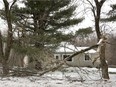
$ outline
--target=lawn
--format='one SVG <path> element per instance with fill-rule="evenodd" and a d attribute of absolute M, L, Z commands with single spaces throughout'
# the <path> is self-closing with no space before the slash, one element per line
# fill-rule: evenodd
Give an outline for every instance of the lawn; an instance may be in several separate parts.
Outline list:
<path fill-rule="evenodd" d="M 100 70 L 99 70 L 95 68 L 85 68 L 87 67 L 82 68 L 70 67 L 71 68 L 64 69 L 60 71 L 50 72 L 40 77 L 36 76 L 20 77 L 6 77 L 4 78 L 0 77 L 0 87 L 116 87 L 116 68 L 109 68 L 110 78 L 110 80 L 106 81 L 102 80 L 101 78 L 101 74 Z"/>

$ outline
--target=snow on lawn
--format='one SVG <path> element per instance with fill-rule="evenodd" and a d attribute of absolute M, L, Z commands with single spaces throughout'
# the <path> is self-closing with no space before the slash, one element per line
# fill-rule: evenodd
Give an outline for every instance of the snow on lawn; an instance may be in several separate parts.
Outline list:
<path fill-rule="evenodd" d="M 116 68 L 109 68 L 108 71 L 111 72 L 112 72 L 116 73 Z"/>
<path fill-rule="evenodd" d="M 1 76 L 0 81 L 0 87 L 116 87 L 116 74 L 110 74 L 110 79 L 109 81 L 105 81 L 101 80 L 101 75 L 100 71 L 95 68 L 81 68 L 83 69 L 76 68 L 72 68 L 72 67 L 61 71 L 57 71 L 48 73 L 40 77 L 35 76 L 23 77 L 12 77 L 2 78 Z M 115 72 L 116 69 L 114 68 L 109 68 L 109 71 Z"/>

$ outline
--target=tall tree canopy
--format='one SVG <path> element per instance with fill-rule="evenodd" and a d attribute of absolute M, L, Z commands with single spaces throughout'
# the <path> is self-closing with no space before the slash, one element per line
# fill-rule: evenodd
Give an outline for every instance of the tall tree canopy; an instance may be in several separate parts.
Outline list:
<path fill-rule="evenodd" d="M 77 7 L 72 1 L 73 0 L 22 0 L 22 2 L 20 3 L 24 4 L 24 7 L 19 7 L 17 2 L 17 5 L 13 5 L 11 9 L 10 10 L 10 19 L 12 19 L 11 25 L 13 25 L 12 28 L 13 35 L 16 34 L 16 37 L 13 37 L 11 43 L 12 41 L 12 48 L 14 47 L 15 52 L 17 52 L 24 55 L 26 54 L 29 56 L 36 57 L 35 59 L 40 57 L 44 59 L 46 55 L 48 49 L 45 48 L 49 46 L 50 48 L 55 47 L 60 43 L 60 42 L 69 40 L 72 36 L 70 33 L 66 34 L 61 31 L 63 31 L 67 30 L 71 26 L 75 25 L 79 23 L 84 19 L 82 18 L 74 18 L 73 16 Z M 6 20 L 8 19 L 5 16 L 5 11 L 4 9 L 0 11 L 0 17 Z M 49 54 L 51 53 L 47 53 Z M 15 32 L 17 33 L 14 33 Z"/>
<path fill-rule="evenodd" d="M 19 8 L 18 6 L 14 6 L 13 11 L 13 16 L 14 22 L 17 26 L 22 28 L 23 25 L 23 29 L 19 29 L 24 32 L 28 32 L 29 37 L 32 38 L 31 41 L 31 43 L 36 45 L 37 46 L 41 44 L 41 45 L 50 44 L 56 44 L 61 42 L 62 41 L 70 40 L 68 39 L 71 38 L 72 35 L 70 34 L 64 34 L 62 31 L 69 28 L 71 26 L 75 25 L 79 23 L 83 20 L 82 18 L 76 19 L 78 18 L 73 18 L 74 12 L 75 11 L 77 6 L 72 2 L 72 0 L 39 0 L 23 0 L 23 2 L 21 2 L 25 4 L 25 7 Z M 23 36 L 24 36 L 24 34 L 20 34 Z"/>

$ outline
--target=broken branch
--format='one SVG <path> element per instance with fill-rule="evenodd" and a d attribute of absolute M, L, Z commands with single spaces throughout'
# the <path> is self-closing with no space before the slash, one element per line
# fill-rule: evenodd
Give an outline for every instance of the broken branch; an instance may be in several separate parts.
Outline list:
<path fill-rule="evenodd" d="M 41 76 L 45 74 L 46 73 L 51 72 L 49 71 L 54 71 L 60 68 L 60 66 L 61 68 L 63 64 L 64 65 L 66 60 L 68 60 L 75 56 L 79 54 L 87 51 L 91 49 L 96 48 L 100 45 L 97 44 L 95 45 L 94 45 L 90 47 L 83 50 L 77 52 L 68 57 L 63 60 L 64 62 L 61 63 L 57 66 L 43 72 L 38 75 Z"/>

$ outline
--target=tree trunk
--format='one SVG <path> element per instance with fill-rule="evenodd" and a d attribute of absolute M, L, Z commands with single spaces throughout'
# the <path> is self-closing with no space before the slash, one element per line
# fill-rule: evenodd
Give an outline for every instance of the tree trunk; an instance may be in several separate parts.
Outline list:
<path fill-rule="evenodd" d="M 9 2 L 8 4 L 7 0 L 3 0 L 5 9 L 5 14 L 8 27 L 8 32 L 6 44 L 4 56 L 2 60 L 3 72 L 4 76 L 5 75 L 9 74 L 9 68 L 6 66 L 8 66 L 7 63 L 8 57 L 9 59 L 10 52 L 12 41 L 12 28 L 11 19 L 11 15 L 9 7 Z"/>
<path fill-rule="evenodd" d="M 95 28 L 98 39 L 98 42 L 104 35 L 101 34 L 100 29 L 100 24 L 99 26 L 100 22 L 100 18 L 102 17 L 100 17 L 101 13 L 101 9 L 103 5 L 106 0 L 100 0 L 102 1 L 96 0 L 94 0 L 94 1 L 96 5 L 96 11 L 93 6 L 93 10 L 92 10 L 94 15 L 95 23 Z M 108 64 L 106 62 L 105 56 L 106 58 L 105 53 L 105 49 L 106 51 L 105 47 L 105 43 L 103 43 L 100 50 L 100 58 L 102 73 L 102 78 L 107 79 L 109 79 L 108 68 Z M 103 37 L 103 39 L 104 39 L 104 38 Z"/>
<path fill-rule="evenodd" d="M 7 62 L 4 57 L 3 46 L 2 42 L 3 44 L 1 32 L 0 33 L 0 59 L 2 64 L 3 70 L 3 75 L 6 76 L 9 72 L 9 70 Z"/>
<path fill-rule="evenodd" d="M 2 61 L 3 72 L 3 76 L 7 76 L 9 73 L 9 67 L 7 62 L 4 58 Z"/>
<path fill-rule="evenodd" d="M 0 63 L 2 63 L 3 53 L 3 46 L 2 39 L 1 30 L 0 33 Z"/>
<path fill-rule="evenodd" d="M 101 66 L 102 72 L 102 78 L 107 79 L 109 79 L 108 69 L 108 65 L 105 58 L 105 42 L 101 47 L 101 48 L 100 52 L 101 50 L 100 55 Z"/>
<path fill-rule="evenodd" d="M 5 52 L 2 59 L 3 71 L 4 76 L 5 75 L 9 74 L 9 69 L 7 61 L 8 61 L 10 54 L 11 46 L 12 48 L 13 38 L 12 25 L 11 13 L 11 9 L 13 5 L 14 5 L 17 0 L 14 0 L 12 4 L 10 6 L 9 3 L 7 0 L 3 0 L 4 5 L 5 9 L 5 15 L 8 27 L 8 32 L 7 39 L 6 43 Z"/>

